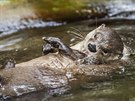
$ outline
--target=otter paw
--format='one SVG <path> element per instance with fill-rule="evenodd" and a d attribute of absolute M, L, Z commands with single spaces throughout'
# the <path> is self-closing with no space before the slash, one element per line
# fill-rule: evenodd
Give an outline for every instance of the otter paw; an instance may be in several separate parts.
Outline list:
<path fill-rule="evenodd" d="M 46 54 L 50 53 L 53 52 L 51 53 L 58 52 L 63 55 L 71 57 L 72 59 L 76 59 L 77 57 L 74 53 L 72 49 L 62 42 L 59 38 L 53 37 L 43 37 L 43 39 L 46 43 L 47 44 L 43 45 L 43 53 Z"/>
<path fill-rule="evenodd" d="M 45 42 L 42 47 L 42 51 L 44 54 L 45 55 L 46 55 L 50 53 L 54 53 L 59 51 L 61 49 L 59 49 L 61 42 L 60 44 L 60 39 L 59 38 L 51 37 L 44 37 L 42 38 Z"/>
<path fill-rule="evenodd" d="M 7 59 L 2 66 L 1 70 L 2 69 L 5 69 L 14 68 L 16 63 L 16 61 L 14 59 L 10 58 L 11 59 Z"/>
<path fill-rule="evenodd" d="M 46 55 L 50 53 L 55 53 L 56 52 L 55 48 L 51 46 L 52 45 L 47 43 L 42 46 L 42 51 L 44 55 Z"/>

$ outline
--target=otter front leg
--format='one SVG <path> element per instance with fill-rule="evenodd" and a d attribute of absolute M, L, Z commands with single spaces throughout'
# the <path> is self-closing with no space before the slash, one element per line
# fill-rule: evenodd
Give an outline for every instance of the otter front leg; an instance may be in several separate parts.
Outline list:
<path fill-rule="evenodd" d="M 45 44 L 44 46 L 43 44 L 43 52 L 45 55 L 49 53 L 59 52 L 59 53 L 63 55 L 68 56 L 73 59 L 77 59 L 77 57 L 74 53 L 72 49 L 62 42 L 59 38 L 53 37 L 45 37 L 43 38 L 46 43 Z"/>

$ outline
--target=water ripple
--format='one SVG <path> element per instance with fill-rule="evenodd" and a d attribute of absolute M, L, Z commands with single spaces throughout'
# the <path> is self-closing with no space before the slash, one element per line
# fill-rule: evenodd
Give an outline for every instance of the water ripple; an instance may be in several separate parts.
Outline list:
<path fill-rule="evenodd" d="M 0 29 L 0 37 L 2 37 L 6 35 L 9 35 L 13 33 L 18 31 L 19 30 L 27 28 L 35 28 L 44 27 L 55 26 L 59 26 L 64 24 L 65 23 L 60 23 L 53 21 L 46 21 L 46 22 L 39 19 L 34 19 L 36 20 L 32 19 L 24 19 L 22 20 L 7 21 L 4 21 L 0 22 L 0 26 L 1 24 Z"/>

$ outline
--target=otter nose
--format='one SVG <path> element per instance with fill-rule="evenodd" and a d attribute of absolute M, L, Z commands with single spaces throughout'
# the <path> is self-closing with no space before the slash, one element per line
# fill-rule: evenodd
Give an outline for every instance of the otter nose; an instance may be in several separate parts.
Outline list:
<path fill-rule="evenodd" d="M 97 52 L 96 47 L 96 45 L 94 44 L 89 43 L 88 46 L 89 51 L 92 52 Z"/>

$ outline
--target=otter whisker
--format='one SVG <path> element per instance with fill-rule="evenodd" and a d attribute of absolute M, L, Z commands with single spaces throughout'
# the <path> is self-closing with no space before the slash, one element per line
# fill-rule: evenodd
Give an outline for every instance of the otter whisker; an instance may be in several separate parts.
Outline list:
<path fill-rule="evenodd" d="M 67 33 L 69 33 L 73 35 L 74 35 L 74 37 L 78 39 L 83 40 L 83 39 L 81 35 L 73 31 L 67 31 Z"/>
<path fill-rule="evenodd" d="M 81 36 L 84 40 L 85 37 L 82 32 L 78 29 L 73 27 L 69 27 L 72 29 L 76 31 L 77 32 L 79 33 L 76 33 L 80 35 L 78 36 Z"/>
<path fill-rule="evenodd" d="M 77 41 L 81 41 L 85 39 L 85 37 L 80 30 L 77 29 L 73 27 L 69 27 L 74 30 L 76 31 L 68 31 L 66 32 L 74 36 L 75 37 L 71 40 L 69 41 L 73 42 L 69 45 L 71 46 L 75 45 L 75 44 L 79 42 Z"/>
<path fill-rule="evenodd" d="M 75 38 L 73 38 L 70 40 L 71 44 L 70 42 L 70 47 L 78 43 L 79 41 L 80 43 L 80 40 Z"/>

